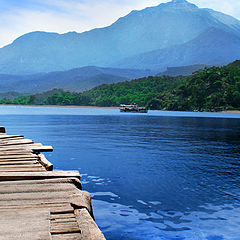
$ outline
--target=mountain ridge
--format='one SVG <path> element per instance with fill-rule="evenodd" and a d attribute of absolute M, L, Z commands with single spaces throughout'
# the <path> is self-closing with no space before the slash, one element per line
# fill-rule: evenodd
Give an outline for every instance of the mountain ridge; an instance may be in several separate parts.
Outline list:
<path fill-rule="evenodd" d="M 59 71 L 47 73 L 42 73 L 31 75 L 12 75 L 0 74 L 0 80 L 1 84 L 0 88 L 0 92 L 11 92 L 13 91 L 21 93 L 34 93 L 46 91 L 50 90 L 54 88 L 61 88 L 65 90 L 78 91 L 83 91 L 99 85 L 104 84 L 127 81 L 133 79 L 147 76 L 153 74 L 155 74 L 148 70 L 125 69 L 109 68 L 102 68 L 94 66 L 89 66 L 87 67 L 77 68 L 71 69 L 67 71 Z"/>
<path fill-rule="evenodd" d="M 154 51 L 134 56 L 128 59 L 124 59 L 116 64 L 120 67 L 128 66 L 131 68 L 141 67 L 139 68 L 159 69 L 163 70 L 169 67 L 176 67 L 181 66 L 179 63 L 186 66 L 198 64 L 207 65 L 222 65 L 240 58 L 240 37 L 230 33 L 215 28 L 211 28 L 204 32 L 194 39 L 188 42 L 181 45 L 177 45 L 170 48 L 161 49 Z M 229 48 L 230 43 L 234 49 Z"/>
<path fill-rule="evenodd" d="M 240 21 L 222 13 L 209 9 L 199 8 L 195 5 L 184 0 L 174 0 L 170 2 L 157 5 L 159 6 L 150 7 L 137 11 L 133 11 L 118 20 L 109 26 L 95 29 L 81 33 L 71 32 L 63 34 L 42 32 L 39 31 L 26 34 L 18 38 L 11 44 L 0 49 L 0 73 L 13 74 L 30 74 L 42 72 L 62 71 L 80 67 L 92 65 L 102 67 L 116 67 L 118 62 L 124 59 L 162 49 L 167 49 L 185 44 L 198 37 L 208 29 L 213 28 L 227 32 L 233 35 L 240 36 Z M 165 66 L 165 60 L 159 64 L 159 71 L 174 64 L 167 59 L 169 66 Z M 185 64 L 179 61 L 179 66 Z M 228 56 L 226 56 L 226 63 L 228 60 Z M 204 61 L 200 64 L 206 64 Z M 188 64 L 196 64 L 188 62 Z M 125 67 L 130 68 L 130 65 Z"/>

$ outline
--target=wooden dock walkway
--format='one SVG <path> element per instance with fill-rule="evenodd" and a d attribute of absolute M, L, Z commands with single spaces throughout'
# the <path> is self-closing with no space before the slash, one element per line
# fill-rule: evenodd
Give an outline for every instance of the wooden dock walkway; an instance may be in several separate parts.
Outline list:
<path fill-rule="evenodd" d="M 45 157 L 41 152 L 52 151 L 52 146 L 43 146 L 28 139 L 24 139 L 23 135 L 7 135 L 4 127 L 0 127 L 0 240 L 52 240 L 70 240 L 74 239 L 89 240 L 101 240 L 106 239 L 97 226 L 94 221 L 90 194 L 82 190 L 79 171 L 53 171 L 53 166 Z"/>

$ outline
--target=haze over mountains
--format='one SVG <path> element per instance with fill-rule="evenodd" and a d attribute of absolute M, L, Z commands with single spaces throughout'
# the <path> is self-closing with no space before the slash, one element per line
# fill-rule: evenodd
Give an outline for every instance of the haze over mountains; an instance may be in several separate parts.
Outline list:
<path fill-rule="evenodd" d="M 103 83 L 108 84 L 125 81 L 151 75 L 151 72 L 147 70 L 123 69 L 111 68 L 103 68 L 92 66 L 86 66 L 88 67 L 77 68 L 66 71 L 59 71 L 47 73 L 43 73 L 30 75 L 12 75 L 0 74 L 0 92 L 15 92 L 34 93 L 41 92 L 49 90 L 56 88 L 60 88 L 71 91 L 81 91 L 88 90 Z"/>
<path fill-rule="evenodd" d="M 202 9 L 184 0 L 174 0 L 170 2 L 161 4 L 159 6 L 147 8 L 140 11 L 133 11 L 126 16 L 121 18 L 110 26 L 104 28 L 94 29 L 90 31 L 82 33 L 71 32 L 63 34 L 40 32 L 34 32 L 24 35 L 17 39 L 11 44 L 0 49 L 0 74 L 33 74 L 45 72 L 63 71 L 86 66 L 95 66 L 109 68 L 149 69 L 153 73 L 158 73 L 166 70 L 167 67 L 174 67 L 199 64 L 208 65 L 218 65 L 225 64 L 240 58 L 240 21 L 232 17 L 210 9 Z M 117 75 L 113 74 L 123 80 L 120 70 Z M 104 83 L 104 77 L 97 82 Z"/>

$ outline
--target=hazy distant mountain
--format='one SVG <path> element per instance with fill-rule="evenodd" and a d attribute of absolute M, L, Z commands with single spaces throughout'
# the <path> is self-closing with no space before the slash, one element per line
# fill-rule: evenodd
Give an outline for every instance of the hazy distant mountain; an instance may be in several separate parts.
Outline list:
<path fill-rule="evenodd" d="M 120 82 L 151 75 L 151 72 L 147 70 L 117 69 L 115 68 L 104 68 L 89 66 L 90 67 L 85 67 L 73 69 L 66 71 L 61 71 L 48 73 L 44 74 L 45 73 L 30 75 L 8 75 L 0 74 L 0 92 L 5 92 L 12 91 L 29 93 L 40 92 L 46 91 L 55 88 L 61 88 L 66 90 L 77 91 L 82 91 L 87 90 L 99 85 L 104 84 L 111 83 Z"/>
<path fill-rule="evenodd" d="M 20 97 L 24 95 L 25 94 L 23 94 L 16 92 L 7 92 L 1 93 L 0 91 L 0 100 L 3 99 L 7 99 L 12 100 L 18 97 Z"/>
<path fill-rule="evenodd" d="M 205 65 L 197 64 L 195 65 L 186 66 L 174 67 L 168 67 L 166 71 L 162 72 L 157 74 L 157 76 L 187 76 L 192 74 L 197 71 L 206 68 L 204 67 L 208 67 Z"/>
<path fill-rule="evenodd" d="M 210 28 L 205 31 L 198 36 L 194 39 L 186 43 L 168 48 L 161 49 L 145 53 L 130 57 L 118 62 L 116 65 L 120 67 L 141 68 L 146 68 L 158 70 L 159 69 L 165 69 L 168 67 L 187 65 L 203 64 L 208 65 L 219 65 L 233 61 L 240 58 L 240 37 L 230 32 L 225 31 L 214 28 Z"/>
<path fill-rule="evenodd" d="M 109 27 L 101 28 L 82 33 L 70 32 L 62 35 L 55 33 L 35 32 L 24 35 L 17 39 L 11 44 L 0 49 L 0 73 L 15 74 L 27 74 L 64 70 L 84 66 L 94 65 L 107 67 L 112 66 L 118 67 L 118 63 L 127 68 L 131 66 L 138 68 L 144 67 L 164 69 L 165 67 L 174 66 L 191 65 L 197 63 L 203 64 L 225 62 L 231 61 L 235 57 L 240 57 L 239 48 L 235 49 L 237 40 L 240 36 L 240 21 L 229 16 L 209 9 L 200 9 L 195 5 L 183 0 L 174 0 L 168 3 L 165 3 L 139 11 L 133 11 L 126 16 L 121 18 Z M 221 50 L 220 43 L 222 36 L 224 36 L 223 49 L 228 43 L 229 51 L 234 51 L 234 55 L 230 57 L 231 53 Z M 207 31 L 213 31 L 210 39 L 208 39 Z M 206 54 L 209 48 L 209 53 L 203 56 L 202 49 Z M 210 42 L 210 46 L 205 43 L 204 41 Z M 124 65 L 123 59 L 128 59 Z M 134 66 L 139 63 L 143 64 L 139 66 Z M 216 57 L 221 55 L 221 60 Z M 144 61 L 140 59 L 143 55 Z M 191 62 L 196 59 L 199 61 Z M 148 57 L 150 62 L 146 60 Z"/>

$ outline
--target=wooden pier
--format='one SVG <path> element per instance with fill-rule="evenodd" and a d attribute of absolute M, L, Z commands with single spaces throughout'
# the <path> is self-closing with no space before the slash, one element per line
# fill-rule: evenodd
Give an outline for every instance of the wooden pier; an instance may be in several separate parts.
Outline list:
<path fill-rule="evenodd" d="M 53 171 L 53 165 L 40 153 L 54 150 L 51 146 L 43 146 L 28 139 L 24 139 L 23 135 L 7 135 L 4 127 L 0 127 L 0 240 L 70 240 L 74 239 L 89 240 L 104 240 L 104 236 L 96 225 L 94 220 L 90 194 L 82 190 L 79 171 Z"/>

